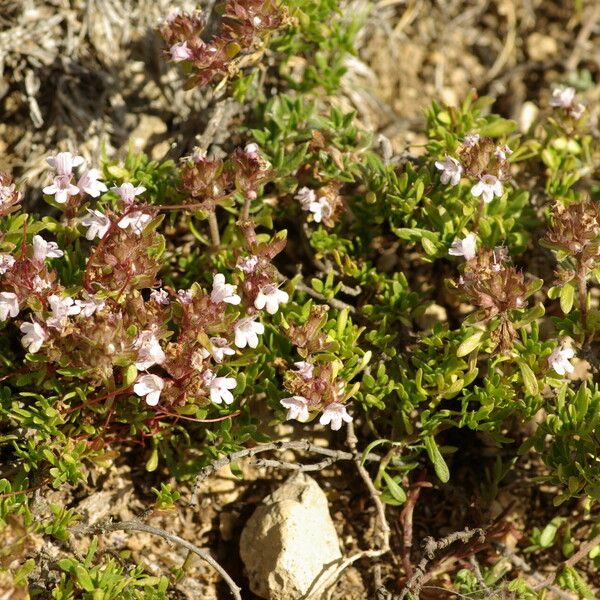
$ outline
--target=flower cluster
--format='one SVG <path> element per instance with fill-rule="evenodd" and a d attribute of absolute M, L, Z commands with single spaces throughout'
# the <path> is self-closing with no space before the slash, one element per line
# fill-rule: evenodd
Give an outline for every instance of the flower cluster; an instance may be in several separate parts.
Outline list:
<path fill-rule="evenodd" d="M 54 156 L 47 158 L 47 162 L 55 173 L 51 184 L 43 188 L 44 195 L 54 196 L 54 200 L 59 204 L 77 204 L 78 199 L 85 193 L 96 199 L 103 192 L 107 191 L 106 185 L 99 180 L 100 174 L 99 170 L 93 168 L 83 170 L 76 182 L 73 169 L 84 164 L 84 158 L 68 152 L 59 152 Z"/>
<path fill-rule="evenodd" d="M 447 154 L 443 161 L 436 161 L 435 166 L 441 173 L 441 182 L 453 186 L 460 184 L 463 173 L 478 180 L 471 188 L 471 192 L 474 197 L 481 198 L 484 203 L 489 203 L 496 197 L 501 197 L 504 193 L 502 181 L 507 179 L 509 175 L 509 168 L 508 157 L 512 152 L 508 145 L 496 146 L 491 138 L 483 137 L 476 133 L 470 133 L 463 138 L 463 142 L 458 152 L 460 160 Z"/>
<path fill-rule="evenodd" d="M 291 396 L 281 399 L 280 404 L 287 410 L 286 418 L 306 422 L 310 420 L 312 414 L 321 413 L 319 421 L 322 425 L 330 425 L 333 430 L 339 430 L 344 422 L 352 422 L 352 417 L 348 414 L 345 404 L 348 397 L 345 393 L 345 384 L 336 377 L 336 368 L 332 361 L 319 360 L 319 352 L 329 349 L 330 343 L 326 335 L 321 330 L 327 318 L 327 307 L 319 306 L 312 309 L 307 321 L 303 325 L 297 326 L 291 325 L 286 333 L 303 359 L 294 363 L 295 368 L 286 372 L 284 386 Z"/>
<path fill-rule="evenodd" d="M 510 319 L 510 311 L 525 308 L 528 288 L 523 273 L 508 264 L 508 254 L 505 247 L 499 247 L 493 250 L 483 250 L 466 262 L 464 270 L 459 282 L 459 287 L 466 301 L 479 308 L 471 317 L 472 321 L 488 321 L 495 317 L 499 317 L 500 321 L 499 327 L 493 331 L 493 336 L 501 350 L 506 350 L 511 345 L 515 332 Z"/>
<path fill-rule="evenodd" d="M 228 157 L 224 159 L 209 158 L 203 153 L 198 153 L 190 160 L 184 163 L 181 168 L 181 177 L 183 189 L 187 196 L 187 202 L 201 205 L 206 210 L 214 210 L 215 206 L 236 192 L 240 193 L 250 200 L 256 199 L 260 187 L 267 183 L 272 175 L 269 163 L 262 157 L 256 144 L 249 144 L 245 149 L 238 148 Z"/>
<path fill-rule="evenodd" d="M 553 249 L 575 258 L 579 264 L 587 269 L 594 269 L 600 256 L 600 207 L 597 202 L 588 199 L 581 202 L 572 203 L 567 206 L 557 203 L 554 208 L 552 216 L 552 222 L 544 240 L 545 244 Z M 564 282 L 570 280 L 573 274 L 570 270 L 567 274 L 563 271 L 558 273 L 558 279 Z"/>
<path fill-rule="evenodd" d="M 272 316 L 290 297 L 281 289 L 278 274 L 271 261 L 285 246 L 285 237 L 259 243 L 250 222 L 246 223 L 245 233 L 251 254 L 238 258 L 238 283 L 228 283 L 224 273 L 215 273 L 209 291 L 196 284 L 189 289 L 176 291 L 161 286 L 157 278 L 164 241 L 155 230 L 158 222 L 156 209 L 138 201 L 146 187 L 124 182 L 109 188 L 119 200 L 94 206 L 71 203 L 75 223 L 81 224 L 87 240 L 95 244 L 85 267 L 82 289 L 76 293 L 68 291 L 60 282 L 57 271 L 48 265 L 48 259 L 60 259 L 65 254 L 58 244 L 37 234 L 16 253 L 0 253 L 0 321 L 16 319 L 24 308 L 31 309 L 27 320 L 17 323 L 22 333 L 22 344 L 32 354 L 41 353 L 45 362 L 85 371 L 90 384 L 113 386 L 123 379 L 123 369 L 135 368 L 138 374 L 130 388 L 135 395 L 145 398 L 147 405 L 198 403 L 232 404 L 236 377 L 220 373 L 229 357 L 246 348 L 255 350 L 265 329 L 260 320 L 261 310 Z M 85 171 L 75 186 L 72 182 L 74 168 L 83 164 L 80 158 L 69 153 L 60 153 L 47 160 L 55 172 L 52 185 L 44 189 L 61 203 L 87 192 L 93 198 L 108 189 L 95 169 Z M 267 171 L 267 167 L 254 144 L 234 153 L 223 171 L 217 173 L 205 189 L 219 187 L 226 195 L 240 189 L 250 194 Z M 14 205 L 20 198 L 9 179 L 3 177 L 3 203 Z M 199 159 L 195 164 L 197 176 L 211 173 L 214 161 Z M 220 195 L 206 191 L 209 199 L 217 199 Z"/>
<path fill-rule="evenodd" d="M 167 56 L 172 62 L 188 64 L 194 70 L 188 81 L 190 85 L 205 85 L 217 77 L 224 77 L 235 74 L 242 66 L 239 57 L 248 57 L 266 34 L 281 27 L 285 21 L 285 11 L 275 0 L 227 0 L 225 4 L 219 30 L 207 41 L 200 39 L 206 23 L 202 13 L 177 13 L 170 16 L 161 27 L 161 34 L 168 47 Z"/>

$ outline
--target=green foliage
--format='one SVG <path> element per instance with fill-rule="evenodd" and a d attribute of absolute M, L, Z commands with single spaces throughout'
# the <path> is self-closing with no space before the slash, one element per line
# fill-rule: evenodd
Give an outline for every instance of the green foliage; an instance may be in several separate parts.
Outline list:
<path fill-rule="evenodd" d="M 198 153 L 181 163 L 153 161 L 131 150 L 123 160 L 102 158 L 102 179 L 110 189 L 127 183 L 145 188 L 134 200 L 108 190 L 94 198 L 81 192 L 64 203 L 48 197 L 54 217 L 0 211 L 0 251 L 16 261 L 0 278 L 5 306 L 16 296 L 18 311 L 0 322 L 0 451 L 10 467 L 0 471 L 0 529 L 19 517 L 27 533 L 64 542 L 77 519 L 76 511 L 50 504 L 43 519 L 34 518 L 31 491 L 81 485 L 90 473 L 110 468 L 123 449 L 133 445 L 146 471 L 172 480 L 153 489 L 156 510 L 169 510 L 182 498 L 177 486 L 216 458 L 271 439 L 273 425 L 285 419 L 303 421 L 308 430 L 329 419 L 336 437 L 332 407 L 362 425 L 364 453 L 381 453 L 373 483 L 389 507 L 405 506 L 417 477 L 444 490 L 470 469 L 461 464 L 480 454 L 483 441 L 502 453 L 477 465 L 485 480 L 476 491 L 488 504 L 494 502 L 504 480 L 522 455 L 546 465 L 538 478 L 557 487 L 556 506 L 578 498 L 591 504 L 600 500 L 600 389 L 592 376 L 565 379 L 565 338 L 596 373 L 600 311 L 588 287 L 600 281 L 600 210 L 590 196 L 599 192 L 585 177 L 599 154 L 586 122 L 557 110 L 526 133 L 516 132 L 516 123 L 489 112 L 493 100 L 469 94 L 458 108 L 434 103 L 427 113 L 427 143 L 420 157 L 379 152 L 353 112 L 345 112 L 323 95 L 337 91 L 362 15 L 344 15 L 334 0 L 294 0 L 286 4 L 288 22 L 262 39 L 271 64 L 237 71 L 228 93 L 247 103 L 220 156 Z M 84 560 L 63 555 L 52 598 L 167 598 L 168 581 L 98 554 L 95 538 Z M 461 569 L 453 579 L 457 592 L 482 599 L 491 590 L 526 598 L 540 598 L 522 579 L 508 580 L 510 568 L 500 564 L 483 570 L 484 585 L 470 570 Z M 562 514 L 528 532 L 530 553 L 560 547 L 565 559 L 575 551 L 570 520 Z M 90 313 L 57 315 L 51 297 L 96 303 Z M 587 599 L 591 592 L 575 569 L 565 568 L 558 583 Z M 64 256 L 36 257 L 36 237 L 55 238 Z M 94 210 L 109 221 L 103 236 L 90 235 L 91 226 L 81 222 Z M 238 326 L 249 319 L 260 329 L 255 343 L 238 343 Z M 26 351 L 23 325 L 43 327 L 43 343 Z M 490 174 L 502 186 L 487 199 L 475 190 Z M 456 181 L 447 180 L 443 162 L 452 159 L 462 168 Z M 556 259 L 556 281 L 532 258 Z M 258 297 L 269 292 L 285 297 L 273 310 Z M 28 578 L 30 563 L 24 560 L 13 578 L 18 586 Z M 156 403 L 150 400 L 146 377 L 161 385 Z M 219 299 L 216 275 L 224 277 L 227 300 Z M 151 339 L 152 360 L 146 362 L 144 336 Z M 555 204 L 539 205 L 541 188 Z M 536 429 L 525 425 L 542 415 Z M 471 254 L 462 244 L 473 241 Z"/>

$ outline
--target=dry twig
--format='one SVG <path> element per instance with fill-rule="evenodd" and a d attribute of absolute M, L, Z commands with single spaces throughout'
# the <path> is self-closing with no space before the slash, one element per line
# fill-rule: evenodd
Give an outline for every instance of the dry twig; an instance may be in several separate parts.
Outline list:
<path fill-rule="evenodd" d="M 221 576 L 229 588 L 233 597 L 237 600 L 242 600 L 240 592 L 241 590 L 225 570 L 211 555 L 208 551 L 198 547 L 184 539 L 176 535 L 159 528 L 147 525 L 137 520 L 132 521 L 100 523 L 94 525 L 90 527 L 75 527 L 70 530 L 74 533 L 84 534 L 97 533 L 102 533 L 114 531 L 138 531 L 147 533 L 161 537 L 166 540 L 185 548 L 198 556 L 213 567 Z"/>
<path fill-rule="evenodd" d="M 242 450 L 225 456 L 218 459 L 203 468 L 198 474 L 194 482 L 190 505 L 195 506 L 198 502 L 198 495 L 201 483 L 207 478 L 223 467 L 248 457 L 252 457 L 259 453 L 275 451 L 294 450 L 309 452 L 326 456 L 336 461 L 343 460 L 355 460 L 355 455 L 349 452 L 320 447 L 305 440 L 299 441 L 280 441 Z M 366 460 L 379 461 L 381 457 L 371 453 L 367 455 Z"/>

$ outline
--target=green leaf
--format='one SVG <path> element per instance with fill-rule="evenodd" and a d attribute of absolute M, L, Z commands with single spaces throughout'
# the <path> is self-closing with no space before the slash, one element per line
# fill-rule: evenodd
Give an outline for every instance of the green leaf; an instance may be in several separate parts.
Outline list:
<path fill-rule="evenodd" d="M 74 573 L 80 586 L 87 592 L 91 592 L 95 590 L 95 586 L 89 574 L 81 565 L 75 566 Z"/>
<path fill-rule="evenodd" d="M 500 118 L 486 124 L 479 131 L 480 135 L 487 137 L 499 137 L 512 132 L 517 128 L 517 124 L 515 121 Z"/>
<path fill-rule="evenodd" d="M 575 293 L 575 287 L 570 283 L 566 283 L 560 291 L 560 307 L 564 314 L 568 314 L 571 310 L 573 306 Z"/>
<path fill-rule="evenodd" d="M 525 389 L 528 393 L 535 396 L 539 394 L 539 388 L 537 380 L 531 368 L 524 361 L 520 360 L 518 361 L 522 376 Z"/>
<path fill-rule="evenodd" d="M 461 357 L 465 356 L 469 354 L 480 346 L 484 340 L 483 341 L 483 337 L 486 332 L 485 330 L 479 330 L 470 336 L 462 342 L 457 350 L 457 357 Z"/>
<path fill-rule="evenodd" d="M 387 487 L 394 499 L 403 504 L 406 500 L 406 494 L 403 489 L 387 472 L 383 471 L 383 476 L 385 480 Z"/>
<path fill-rule="evenodd" d="M 433 464 L 437 476 L 443 483 L 447 483 L 450 479 L 450 475 L 448 467 L 437 445 L 433 436 L 428 436 L 424 438 L 426 450 L 430 459 Z"/>

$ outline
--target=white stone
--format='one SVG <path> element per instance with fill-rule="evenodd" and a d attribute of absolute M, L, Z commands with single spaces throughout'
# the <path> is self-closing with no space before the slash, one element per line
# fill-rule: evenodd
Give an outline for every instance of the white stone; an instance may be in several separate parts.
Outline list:
<path fill-rule="evenodd" d="M 341 560 L 339 541 L 329 511 L 327 498 L 314 479 L 303 473 L 296 473 L 271 495 L 266 498 L 249 519 L 241 535 L 240 550 L 253 593 L 268 600 L 316 600 L 323 597 L 323 589 L 316 596 L 312 593 L 318 583 L 327 580 Z"/>

